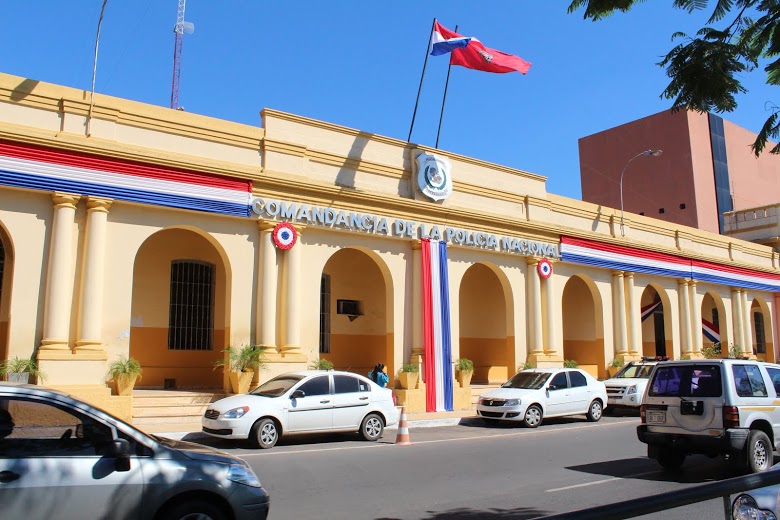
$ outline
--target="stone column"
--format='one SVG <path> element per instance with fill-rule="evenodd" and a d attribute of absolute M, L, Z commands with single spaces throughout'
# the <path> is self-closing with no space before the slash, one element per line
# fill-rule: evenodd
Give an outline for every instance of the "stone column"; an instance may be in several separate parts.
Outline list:
<path fill-rule="evenodd" d="M 273 224 L 265 221 L 259 221 L 259 243 L 258 260 L 259 270 L 257 294 L 258 298 L 256 320 L 256 344 L 274 349 L 276 348 L 277 290 L 278 269 L 277 258 L 277 251 L 272 239 Z"/>
<path fill-rule="evenodd" d="M 687 279 L 678 280 L 678 290 L 680 317 L 681 341 L 681 355 L 690 357 L 692 353 L 692 340 L 691 331 L 690 308 L 690 302 Z"/>
<path fill-rule="evenodd" d="M 638 299 L 635 293 L 634 273 L 625 273 L 625 280 L 628 308 L 628 317 L 627 317 L 629 332 L 629 354 L 632 356 L 640 356 L 642 351 L 642 335 L 641 314 Z"/>
<path fill-rule="evenodd" d="M 753 341 L 752 343 L 753 332 L 751 324 L 750 303 L 747 298 L 747 289 L 741 289 L 742 308 L 744 315 L 743 335 L 744 339 L 741 348 L 743 353 L 748 356 L 753 356 Z"/>
<path fill-rule="evenodd" d="M 82 351 L 103 350 L 102 343 L 102 320 L 107 224 L 107 217 L 112 200 L 95 197 L 88 197 L 86 202 L 87 208 L 86 230 L 81 287 L 81 306 L 79 319 L 78 338 L 76 345 L 76 351 Z"/>
<path fill-rule="evenodd" d="M 734 343 L 740 343 L 744 342 L 743 327 L 743 318 L 744 314 L 742 308 L 742 299 L 739 289 L 733 288 L 732 291 L 732 317 L 734 324 Z M 723 355 L 727 355 L 729 348 L 729 344 L 727 338 L 721 338 L 721 351 Z M 739 344 L 740 348 L 744 348 L 743 345 Z"/>
<path fill-rule="evenodd" d="M 422 280 L 421 249 L 421 242 L 416 240 L 411 243 L 412 251 L 412 340 L 411 354 L 409 362 L 418 365 L 418 373 L 422 374 L 423 370 L 422 366 L 424 351 L 423 324 Z"/>
<path fill-rule="evenodd" d="M 49 254 L 44 309 L 43 338 L 41 343 L 40 350 L 68 350 L 69 334 L 69 328 L 74 279 L 73 260 L 73 228 L 75 217 L 76 205 L 80 199 L 79 195 L 68 194 L 56 192 L 53 194 L 54 212 L 50 237 Z"/>
<path fill-rule="evenodd" d="M 691 317 L 693 332 L 693 344 L 691 350 L 693 355 L 697 358 L 701 358 L 701 350 L 703 343 L 701 304 L 698 298 L 696 280 L 690 280 L 689 284 L 691 312 L 692 318 Z"/>
<path fill-rule="evenodd" d="M 290 249 L 286 251 L 285 282 L 286 294 L 284 307 L 285 311 L 285 331 L 284 343 L 279 350 L 283 355 L 300 354 L 300 336 L 301 322 L 300 318 L 302 311 L 300 292 L 301 266 L 301 256 L 302 252 L 301 233 L 303 227 L 295 226 L 298 236 L 297 243 Z"/>
<path fill-rule="evenodd" d="M 544 355 L 541 292 L 540 280 L 537 271 L 538 259 L 527 259 L 527 267 L 528 286 L 530 293 L 530 300 L 528 303 L 528 307 L 530 331 L 530 338 L 531 342 L 530 349 L 532 355 Z"/>
<path fill-rule="evenodd" d="M 558 322 L 554 307 L 555 296 L 554 291 L 554 282 L 553 284 L 554 275 L 552 275 L 544 281 L 545 289 L 545 299 L 544 303 L 546 311 L 547 318 L 545 331 L 547 336 L 547 344 L 545 349 L 545 354 L 549 356 L 555 355 L 559 353 L 559 347 L 556 332 L 556 323 Z"/>
<path fill-rule="evenodd" d="M 624 283 L 624 275 L 623 271 L 613 271 L 613 322 L 615 325 L 615 340 L 616 344 L 614 350 L 617 358 L 622 358 L 628 355 L 627 344 L 628 346 L 627 328 L 625 290 Z"/>

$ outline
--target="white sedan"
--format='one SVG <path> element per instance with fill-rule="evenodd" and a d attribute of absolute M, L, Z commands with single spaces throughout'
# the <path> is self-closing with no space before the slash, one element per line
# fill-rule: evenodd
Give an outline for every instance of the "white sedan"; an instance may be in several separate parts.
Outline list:
<path fill-rule="evenodd" d="M 544 418 L 586 414 L 588 421 L 599 421 L 607 404 L 607 396 L 605 384 L 580 369 L 556 368 L 539 368 L 524 370 L 518 373 L 500 387 L 480 396 L 477 407 L 477 415 L 488 423 L 493 423 L 500 420 L 511 421 L 519 421 L 531 428 L 539 426 Z"/>
<path fill-rule="evenodd" d="M 310 370 L 283 374 L 268 381 L 249 393 L 236 395 L 219 400 L 209 406 L 202 419 L 202 431 L 210 436 L 226 439 L 247 439 L 258 448 L 272 448 L 283 434 L 347 431 L 359 431 L 365 440 L 374 441 L 381 437 L 385 426 L 398 423 L 400 411 L 395 407 L 391 390 L 380 387 L 365 377 L 353 373 L 336 371 Z"/>

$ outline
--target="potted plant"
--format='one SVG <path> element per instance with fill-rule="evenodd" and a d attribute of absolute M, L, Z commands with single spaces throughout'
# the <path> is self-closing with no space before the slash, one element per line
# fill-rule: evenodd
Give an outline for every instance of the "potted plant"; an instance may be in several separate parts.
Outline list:
<path fill-rule="evenodd" d="M 330 361 L 326 359 L 319 359 L 312 362 L 309 366 L 310 370 L 331 370 L 334 368 L 334 364 Z"/>
<path fill-rule="evenodd" d="M 261 370 L 266 367 L 265 360 L 264 347 L 253 345 L 243 345 L 241 346 L 229 346 L 222 351 L 227 354 L 223 359 L 215 361 L 215 368 L 221 367 L 228 372 L 228 376 L 230 383 L 232 393 L 239 394 L 247 393 L 254 375 L 255 370 Z"/>
<path fill-rule="evenodd" d="M 115 386 L 116 395 L 123 396 L 132 395 L 132 391 L 136 381 L 141 379 L 142 375 L 142 368 L 139 362 L 135 359 L 131 357 L 127 357 L 123 355 L 118 359 L 110 363 L 108 371 L 109 376 Z"/>
<path fill-rule="evenodd" d="M 417 384 L 419 368 L 417 364 L 411 363 L 404 363 L 401 367 L 398 373 L 399 382 L 402 389 L 414 389 Z"/>
<path fill-rule="evenodd" d="M 618 358 L 614 358 L 610 363 L 607 368 L 609 377 L 614 377 L 621 368 L 624 367 L 624 361 Z"/>
<path fill-rule="evenodd" d="M 577 361 L 575 360 L 564 360 L 563 365 L 564 368 L 576 368 L 579 366 Z"/>
<path fill-rule="evenodd" d="M 533 364 L 531 362 L 527 361 L 523 364 L 523 365 L 519 367 L 518 371 L 526 370 L 534 368 Z"/>
<path fill-rule="evenodd" d="M 0 363 L 0 376 L 9 382 L 24 383 L 29 383 L 30 376 L 43 380 L 45 376 L 38 368 L 36 362 L 32 359 L 28 359 L 16 357 Z"/>
<path fill-rule="evenodd" d="M 474 367 L 473 362 L 466 358 L 461 358 L 455 361 L 455 367 L 457 374 L 457 379 L 461 387 L 465 388 L 466 387 L 470 386 L 470 382 L 473 375 Z"/>

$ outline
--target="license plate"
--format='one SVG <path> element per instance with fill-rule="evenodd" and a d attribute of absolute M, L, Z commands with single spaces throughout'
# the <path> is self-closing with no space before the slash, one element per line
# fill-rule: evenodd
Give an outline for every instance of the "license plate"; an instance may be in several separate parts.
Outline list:
<path fill-rule="evenodd" d="M 647 417 L 648 423 L 666 423 L 666 412 L 648 412 Z"/>

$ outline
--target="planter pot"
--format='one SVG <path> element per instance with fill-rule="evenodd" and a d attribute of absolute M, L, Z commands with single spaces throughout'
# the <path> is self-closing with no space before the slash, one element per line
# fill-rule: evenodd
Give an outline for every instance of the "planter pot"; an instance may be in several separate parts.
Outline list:
<path fill-rule="evenodd" d="M 243 394 L 248 393 L 254 373 L 253 371 L 240 372 L 234 371 L 229 373 L 229 379 L 232 392 L 236 394 Z"/>
<path fill-rule="evenodd" d="M 10 372 L 6 374 L 6 378 L 8 382 L 19 383 L 28 383 L 30 374 L 26 372 L 20 373 Z"/>
<path fill-rule="evenodd" d="M 137 379 L 137 375 L 130 375 L 132 376 L 119 377 L 113 381 L 116 389 L 117 395 L 121 396 L 125 396 L 132 395 L 132 391 L 134 387 L 135 383 Z"/>
<path fill-rule="evenodd" d="M 418 373 L 414 372 L 399 372 L 398 376 L 400 385 L 402 389 L 413 389 L 416 387 L 418 378 Z"/>
<path fill-rule="evenodd" d="M 457 371 L 457 379 L 461 387 L 465 388 L 470 386 L 470 382 L 473 375 L 473 371 Z"/>
<path fill-rule="evenodd" d="M 606 368 L 610 378 L 615 376 L 623 367 L 618 367 L 610 366 Z"/>

